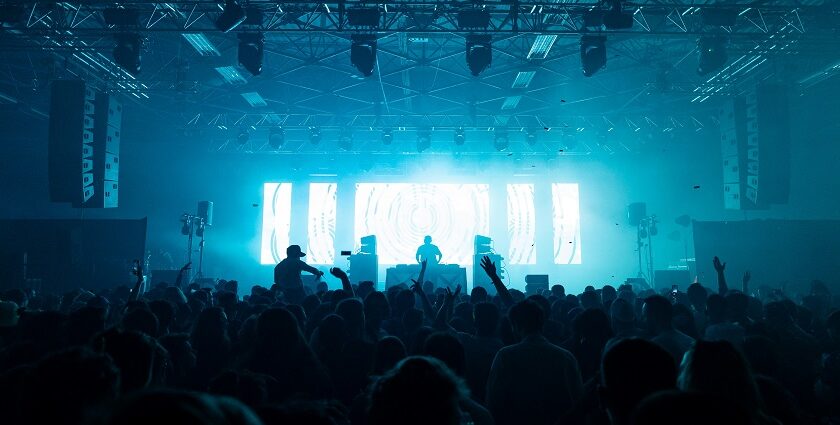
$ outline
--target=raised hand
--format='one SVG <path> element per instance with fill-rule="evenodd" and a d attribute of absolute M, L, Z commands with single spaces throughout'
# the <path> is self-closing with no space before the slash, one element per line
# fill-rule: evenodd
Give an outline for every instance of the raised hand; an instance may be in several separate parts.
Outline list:
<path fill-rule="evenodd" d="M 488 256 L 484 256 L 481 261 L 480 265 L 487 275 L 492 278 L 492 277 L 497 276 L 497 272 L 496 265 L 492 262 Z"/>
<path fill-rule="evenodd" d="M 420 264 L 421 264 L 421 273 L 425 272 L 427 268 L 427 260 L 423 259 L 425 260 L 422 260 Z"/>
<path fill-rule="evenodd" d="M 329 270 L 331 275 L 341 280 L 348 279 L 348 275 L 342 269 L 335 267 L 330 269 Z"/>
<path fill-rule="evenodd" d="M 751 275 L 750 271 L 746 271 L 742 279 L 742 283 L 745 284 L 749 283 L 749 282 L 751 279 Z"/>
<path fill-rule="evenodd" d="M 191 269 L 191 262 L 189 262 L 182 266 L 183 267 L 179 270 L 182 272 L 186 271 Z"/>
<path fill-rule="evenodd" d="M 460 286 L 462 285 L 457 285 L 456 289 L 453 295 L 453 298 L 457 300 L 461 292 L 462 287 Z"/>
<path fill-rule="evenodd" d="M 424 292 L 422 288 L 422 283 L 417 280 L 411 279 L 413 283 L 410 288 L 413 292 L 418 293 L 422 293 Z"/>
<path fill-rule="evenodd" d="M 715 256 L 713 260 L 713 264 L 715 269 L 717 273 L 723 273 L 725 269 L 726 263 L 721 263 L 720 259 L 716 256 Z"/>

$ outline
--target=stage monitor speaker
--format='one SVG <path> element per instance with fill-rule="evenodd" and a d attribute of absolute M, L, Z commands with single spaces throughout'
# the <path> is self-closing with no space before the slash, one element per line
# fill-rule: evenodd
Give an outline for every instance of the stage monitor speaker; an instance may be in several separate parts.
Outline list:
<path fill-rule="evenodd" d="M 666 288 L 670 289 L 673 285 L 677 285 L 680 290 L 684 292 L 692 282 L 692 279 L 688 270 L 655 270 L 654 275 L 654 281 L 657 288 Z"/>
<path fill-rule="evenodd" d="M 646 218 L 646 204 L 642 202 L 637 202 L 628 205 L 627 210 L 628 223 L 632 226 L 638 226 L 642 219 Z"/>
<path fill-rule="evenodd" d="M 197 211 L 196 215 L 204 220 L 206 226 L 213 226 L 213 211 L 214 203 L 210 201 L 199 201 L 197 207 Z"/>
<path fill-rule="evenodd" d="M 373 282 L 375 286 L 378 284 L 378 256 L 367 254 L 357 254 L 349 257 L 350 264 L 349 273 L 350 283 L 357 284 L 364 281 L 369 281 Z"/>
<path fill-rule="evenodd" d="M 525 280 L 526 284 L 541 284 L 548 285 L 549 283 L 549 275 L 542 274 L 540 275 L 527 275 L 525 276 Z"/>

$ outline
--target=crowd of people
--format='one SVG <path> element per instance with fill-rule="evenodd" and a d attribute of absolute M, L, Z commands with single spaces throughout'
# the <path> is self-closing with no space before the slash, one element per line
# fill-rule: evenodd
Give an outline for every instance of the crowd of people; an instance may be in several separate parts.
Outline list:
<path fill-rule="evenodd" d="M 0 410 L 5 424 L 213 424 L 416 425 L 713 424 L 840 424 L 840 315 L 826 284 L 813 282 L 809 293 L 798 296 L 764 286 L 752 291 L 748 273 L 737 290 L 728 288 L 725 263 L 713 259 L 718 278 L 713 290 L 697 282 L 681 290 L 641 290 L 630 285 L 588 287 L 580 294 L 570 294 L 559 284 L 534 295 L 507 288 L 489 257 L 480 264 L 494 285 L 488 289 L 436 288 L 424 279 L 425 262 L 416 280 L 379 291 L 371 281 L 353 285 L 345 272 L 334 267 L 328 273 L 341 283 L 341 289 L 327 290 L 324 284 L 313 294 L 298 288 L 302 253 L 293 250 L 289 264 L 279 268 L 275 285 L 254 286 L 242 297 L 237 281 L 223 282 L 212 290 L 178 281 L 154 286 L 142 293 L 143 272 L 137 269 L 137 284 L 95 293 L 80 289 L 59 296 L 20 289 L 0 293 Z"/>

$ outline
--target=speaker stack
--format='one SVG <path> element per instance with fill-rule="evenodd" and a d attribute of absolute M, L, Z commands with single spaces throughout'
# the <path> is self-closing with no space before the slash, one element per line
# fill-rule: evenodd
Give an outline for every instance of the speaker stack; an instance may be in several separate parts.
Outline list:
<path fill-rule="evenodd" d="M 71 203 L 74 207 L 95 208 L 114 208 L 118 206 L 119 190 L 119 163 L 122 105 L 109 95 L 98 91 L 79 80 L 57 80 L 52 83 L 50 108 L 48 169 L 51 201 Z"/>
<path fill-rule="evenodd" d="M 726 209 L 745 210 L 769 208 L 771 204 L 784 204 L 788 202 L 790 182 L 790 121 L 788 107 L 788 94 L 785 86 L 774 84 L 761 84 L 744 96 L 734 98 L 723 107 L 720 114 L 721 144 L 723 161 L 724 193 L 724 205 Z"/>

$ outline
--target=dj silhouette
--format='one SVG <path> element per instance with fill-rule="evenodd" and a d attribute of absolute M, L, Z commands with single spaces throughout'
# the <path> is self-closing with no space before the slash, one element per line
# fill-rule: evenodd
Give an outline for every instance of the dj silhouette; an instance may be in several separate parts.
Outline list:
<path fill-rule="evenodd" d="M 430 267 L 439 264 L 442 257 L 442 253 L 436 245 L 432 244 L 432 238 L 428 235 L 424 237 L 424 244 L 418 247 L 416 254 L 416 259 L 418 263 L 420 263 L 425 260 Z"/>

